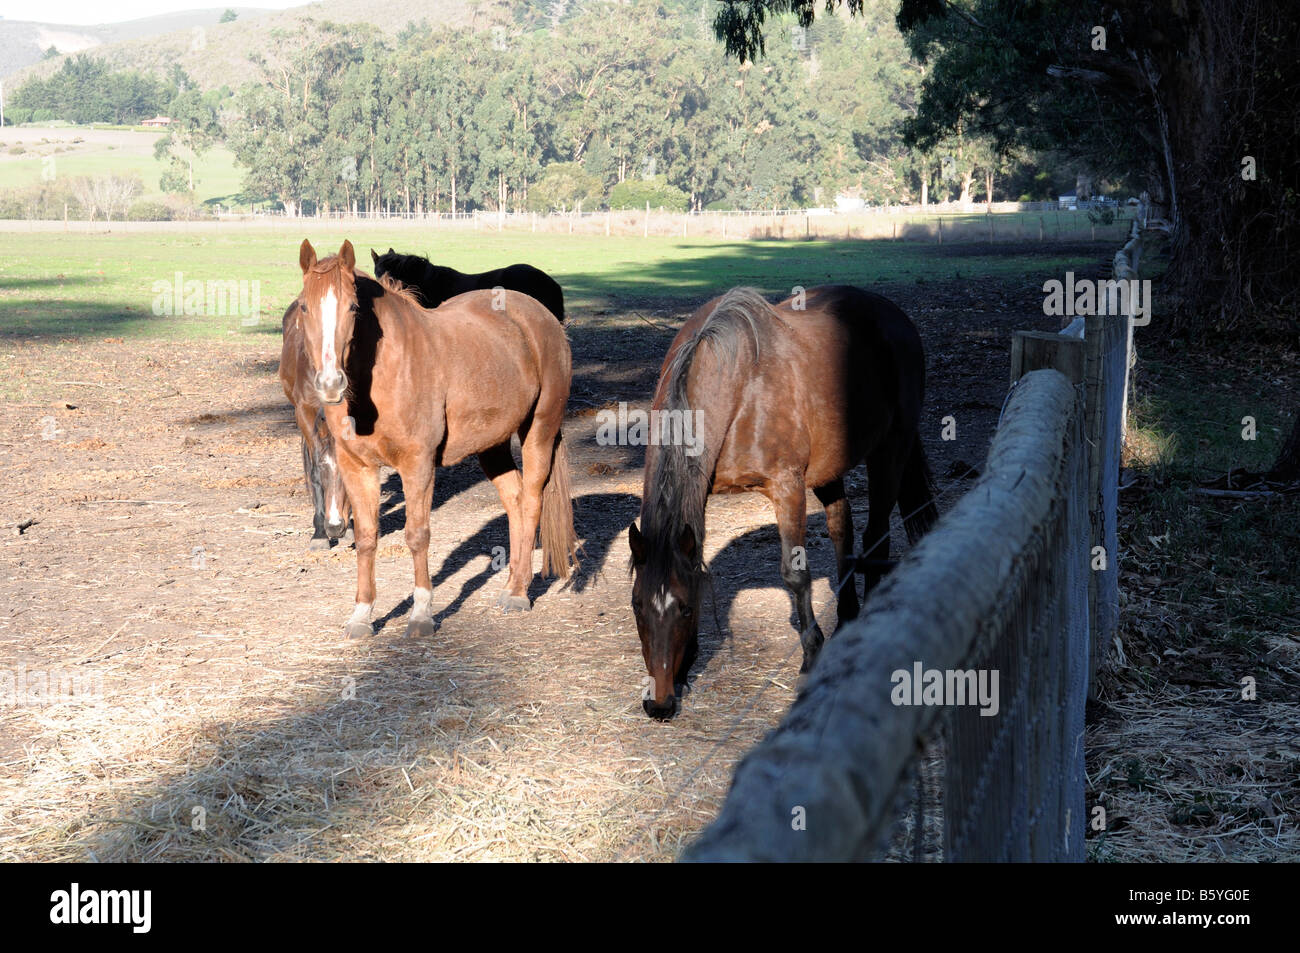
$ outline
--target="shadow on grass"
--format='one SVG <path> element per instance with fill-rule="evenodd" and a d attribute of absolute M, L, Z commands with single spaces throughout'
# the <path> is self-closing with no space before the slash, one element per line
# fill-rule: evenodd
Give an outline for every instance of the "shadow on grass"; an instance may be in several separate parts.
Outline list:
<path fill-rule="evenodd" d="M 838 240 L 767 239 L 710 244 L 705 251 L 688 241 L 647 245 L 647 260 L 621 262 L 617 268 L 597 273 L 561 268 L 552 269 L 570 304 L 588 308 L 644 306 L 691 310 L 731 287 L 750 284 L 771 295 L 788 295 L 792 289 L 839 282 L 866 286 L 928 277 L 949 278 L 949 259 L 959 258 L 963 277 L 1022 276 L 1027 272 L 1058 272 L 1079 260 L 1093 263 L 1114 245 L 1109 241 L 927 243 L 883 240 Z M 100 336 L 217 337 L 229 332 L 279 338 L 281 326 L 278 312 L 260 314 L 256 324 L 245 325 L 239 316 L 157 316 L 122 302 L 30 299 L 0 304 L 0 337 L 11 340 L 73 339 Z M 33 288 L 59 283 L 91 284 L 89 277 L 59 279 L 17 279 Z M 574 338 L 586 331 L 582 315 L 571 323 Z M 504 263 L 483 261 L 484 268 Z"/>

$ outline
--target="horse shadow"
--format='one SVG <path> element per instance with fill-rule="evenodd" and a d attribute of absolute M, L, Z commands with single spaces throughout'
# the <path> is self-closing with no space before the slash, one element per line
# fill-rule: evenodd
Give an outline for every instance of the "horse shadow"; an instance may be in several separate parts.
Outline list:
<path fill-rule="evenodd" d="M 527 590 L 532 603 L 554 591 L 582 592 L 603 573 L 614 544 L 639 511 L 640 497 L 623 493 L 592 493 L 574 498 L 575 526 L 582 543 L 579 567 L 567 581 L 535 575 Z M 438 625 L 459 611 L 466 602 L 498 576 L 504 588 L 509 536 L 508 520 L 504 512 L 499 512 L 472 535 L 453 546 L 430 576 L 434 589 L 454 576 L 476 559 L 485 555 L 491 556 L 487 566 L 465 581 L 450 603 L 433 616 Z M 391 619 L 406 617 L 413 606 L 413 598 L 409 595 L 373 624 L 377 635 Z M 405 510 L 402 498 L 387 513 L 393 525 L 404 525 Z M 583 510 L 606 518 L 583 520 Z M 436 518 L 432 523 L 436 534 Z"/>

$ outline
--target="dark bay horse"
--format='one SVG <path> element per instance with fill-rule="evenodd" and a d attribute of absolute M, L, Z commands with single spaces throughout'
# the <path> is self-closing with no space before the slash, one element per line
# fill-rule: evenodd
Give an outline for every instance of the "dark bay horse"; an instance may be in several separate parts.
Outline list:
<path fill-rule="evenodd" d="M 755 491 L 767 496 L 774 508 L 781 542 L 781 576 L 795 597 L 805 673 L 813 663 L 824 640 L 813 611 L 805 541 L 807 487 L 824 506 L 837 561 L 839 624 L 858 615 L 852 520 L 842 475 L 865 459 L 869 480 L 868 524 L 863 537 L 865 590 L 873 588 L 888 557 L 890 513 L 899 504 L 909 540 L 917 539 L 937 518 L 929 469 L 917 430 L 924 391 L 924 357 L 920 338 L 909 317 L 884 297 L 850 286 L 824 286 L 773 306 L 752 289 L 737 288 L 707 303 L 689 319 L 674 339 L 663 364 L 653 402 L 661 424 L 674 425 L 674 415 L 695 414 L 692 441 L 673 440 L 666 425 L 659 446 L 647 446 L 640 525 L 628 528 L 634 579 L 632 604 L 653 693 L 642 704 L 650 716 L 664 720 L 676 713 L 676 686 L 683 684 L 697 653 L 706 499 L 709 493 Z"/>
<path fill-rule="evenodd" d="M 371 250 L 376 276 L 394 278 L 414 290 L 419 301 L 425 308 L 436 308 L 448 299 L 468 291 L 503 288 L 527 294 L 538 300 L 562 323 L 565 318 L 563 293 L 559 284 L 542 270 L 527 264 L 517 264 L 476 274 L 463 273 L 449 267 L 434 265 L 427 259 L 416 255 L 397 253 L 391 248 L 382 255 Z"/>
<path fill-rule="evenodd" d="M 407 636 L 435 632 L 428 562 L 429 522 L 436 469 L 474 454 L 500 494 L 510 527 L 510 571 L 498 604 L 506 610 L 530 608 L 527 589 L 533 578 L 533 547 L 540 528 L 544 572 L 567 578 L 576 562 L 577 537 L 574 531 L 567 456 L 560 432 L 571 380 L 571 352 L 561 324 L 532 297 L 514 292 L 476 291 L 461 295 L 434 311 L 423 309 L 413 296 L 392 279 L 374 279 L 356 269 L 353 245 L 345 240 L 338 254 L 320 261 L 306 239 L 299 248 L 303 285 L 298 309 L 317 396 L 335 444 L 338 465 L 353 506 L 358 573 L 355 609 L 345 627 L 345 635 L 353 639 L 373 633 L 369 620 L 375 596 L 374 565 L 379 525 L 379 467 L 386 465 L 399 471 L 406 504 L 405 536 L 414 565 L 414 595 Z M 515 465 L 510 440 L 516 433 L 521 441 L 523 473 Z"/>
<path fill-rule="evenodd" d="M 328 549 L 332 539 L 339 539 L 345 534 L 350 514 L 350 505 L 336 461 L 333 444 L 313 382 L 313 372 L 308 357 L 300 319 L 300 301 L 295 299 L 286 311 L 282 323 L 283 335 L 279 374 L 284 393 L 294 408 L 296 422 L 302 435 L 302 456 L 305 480 L 313 503 L 313 535 L 309 544 L 310 549 Z"/>

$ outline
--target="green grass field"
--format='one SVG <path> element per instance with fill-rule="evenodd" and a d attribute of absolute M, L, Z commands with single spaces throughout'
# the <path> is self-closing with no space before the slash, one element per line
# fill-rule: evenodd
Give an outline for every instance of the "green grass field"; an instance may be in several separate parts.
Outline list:
<path fill-rule="evenodd" d="M 0 336 L 14 338 L 101 336 L 206 337 L 231 333 L 279 334 L 279 316 L 299 290 L 298 244 L 309 237 L 322 256 L 336 251 L 345 237 L 351 239 L 363 264 L 369 266 L 369 248 L 414 251 L 464 271 L 478 271 L 519 261 L 531 263 L 554 275 L 565 289 L 567 302 L 577 308 L 690 307 L 729 287 L 749 283 L 770 294 L 789 293 L 793 287 L 839 282 L 867 285 L 926 282 L 977 277 L 1056 276 L 1093 256 L 1047 244 L 1028 258 L 1005 248 L 973 249 L 945 258 L 931 245 L 877 241 L 744 241 L 479 232 L 464 229 L 433 231 L 404 227 L 344 229 L 308 221 L 276 227 L 206 226 L 185 232 L 59 233 L 0 232 Z M 184 281 L 254 281 L 263 318 L 257 325 L 244 325 L 238 314 L 155 315 L 156 282 L 174 286 L 178 272 Z"/>

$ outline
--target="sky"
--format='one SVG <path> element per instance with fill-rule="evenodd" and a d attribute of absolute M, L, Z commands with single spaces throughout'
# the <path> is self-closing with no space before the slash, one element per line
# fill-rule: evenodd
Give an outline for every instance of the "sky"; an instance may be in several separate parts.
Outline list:
<path fill-rule="evenodd" d="M 90 25 L 123 21 L 172 12 L 233 6 L 266 9 L 282 9 L 302 5 L 309 0 L 247 0 L 243 2 L 223 3 L 218 0 L 143 0 L 116 0 L 110 5 L 98 0 L 0 0 L 0 16 L 13 20 L 29 20 L 51 24 Z"/>

